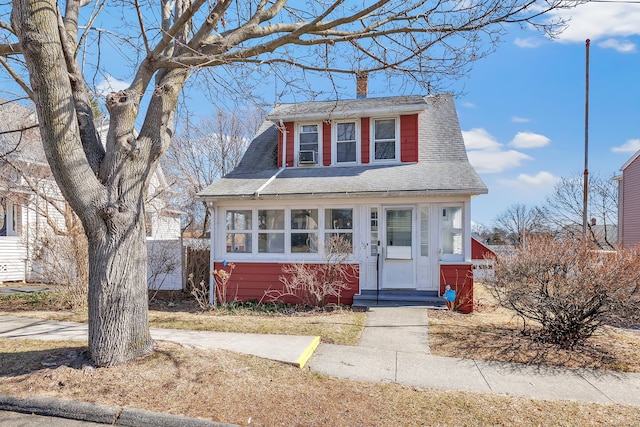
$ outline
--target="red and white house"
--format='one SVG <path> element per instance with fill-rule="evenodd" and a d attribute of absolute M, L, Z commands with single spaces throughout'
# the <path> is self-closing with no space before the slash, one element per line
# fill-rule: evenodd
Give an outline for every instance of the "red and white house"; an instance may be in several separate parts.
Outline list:
<path fill-rule="evenodd" d="M 457 290 L 467 311 L 472 310 L 472 251 L 470 221 L 471 197 L 487 193 L 486 187 L 468 160 L 452 96 L 435 95 L 431 96 L 410 96 L 280 104 L 272 110 L 236 169 L 201 192 L 199 197 L 209 202 L 212 210 L 211 247 L 212 270 L 225 261 L 235 264 L 227 296 L 241 300 L 262 298 L 266 290 L 281 288 L 282 265 L 293 263 L 318 263 L 323 261 L 323 244 L 330 236 L 341 235 L 352 243 L 350 262 L 355 273 L 350 291 L 342 294 L 341 303 L 362 305 L 385 304 L 421 304 L 440 301 L 447 284 Z"/>

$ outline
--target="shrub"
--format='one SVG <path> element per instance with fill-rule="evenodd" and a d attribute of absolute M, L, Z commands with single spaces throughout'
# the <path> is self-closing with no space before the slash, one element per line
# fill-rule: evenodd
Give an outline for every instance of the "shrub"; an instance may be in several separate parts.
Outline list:
<path fill-rule="evenodd" d="M 352 252 L 352 245 L 350 241 L 338 236 L 330 237 L 324 247 L 324 263 L 318 264 L 297 263 L 287 265 L 282 268 L 283 275 L 279 277 L 283 285 L 283 290 L 269 290 L 265 292 L 265 297 L 270 299 L 279 300 L 289 297 L 299 300 L 304 305 L 314 307 L 326 307 L 330 297 L 334 298 L 339 304 L 342 292 L 351 288 L 349 282 L 354 270 L 352 266 L 345 263 Z"/>
<path fill-rule="evenodd" d="M 546 342 L 554 343 L 567 348 L 572 348 L 581 343 L 602 326 L 638 311 L 639 306 L 640 252 L 636 249 L 609 251 L 601 251 L 589 244 L 579 240 L 540 237 L 530 239 L 525 246 L 495 260 L 494 276 L 486 280 L 487 285 L 502 306 L 512 309 L 524 320 L 523 332 Z M 527 321 L 537 323 L 540 327 L 535 329 Z"/>

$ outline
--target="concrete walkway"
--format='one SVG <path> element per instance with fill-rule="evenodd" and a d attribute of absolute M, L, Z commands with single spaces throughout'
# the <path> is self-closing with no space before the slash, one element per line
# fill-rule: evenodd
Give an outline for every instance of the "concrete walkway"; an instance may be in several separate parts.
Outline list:
<path fill-rule="evenodd" d="M 523 396 L 544 399 L 565 399 L 609 404 L 613 403 L 640 407 L 640 374 L 580 369 L 574 370 L 442 357 L 429 354 L 427 309 L 410 307 L 383 307 L 370 309 L 367 313 L 367 323 L 358 347 L 318 344 L 318 337 L 279 335 L 268 335 L 152 329 L 154 339 L 169 340 L 202 348 L 232 350 L 303 367 L 306 363 L 309 370 L 331 376 L 362 381 L 385 382 L 447 390 L 460 390 Z M 86 340 L 87 328 L 84 324 L 0 316 L 0 337 L 58 340 Z"/>
<path fill-rule="evenodd" d="M 319 343 L 321 338 L 310 336 L 249 334 L 150 328 L 153 340 L 164 340 L 206 349 L 221 349 L 239 352 L 298 366 L 303 367 Z M 87 324 L 5 316 L 0 316 L 0 338 L 13 338 L 51 340 L 86 341 L 88 334 Z"/>
<path fill-rule="evenodd" d="M 321 344 L 307 365 L 312 371 L 332 376 L 363 381 L 398 383 L 404 385 L 449 390 L 459 390 L 522 396 L 551 400 L 562 399 L 609 404 L 613 403 L 640 407 L 640 374 L 581 369 L 576 370 L 442 357 L 429 354 L 427 328 L 427 308 L 370 308 L 367 314 L 367 323 L 359 346 L 355 347 Z"/>

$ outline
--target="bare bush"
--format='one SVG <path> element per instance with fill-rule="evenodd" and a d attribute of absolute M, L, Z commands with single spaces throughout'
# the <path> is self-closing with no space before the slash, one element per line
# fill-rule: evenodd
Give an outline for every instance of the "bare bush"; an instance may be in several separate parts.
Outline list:
<path fill-rule="evenodd" d="M 283 285 L 283 290 L 269 290 L 265 292 L 265 297 L 281 301 L 287 297 L 291 297 L 298 300 L 304 305 L 314 307 L 325 307 L 331 298 L 335 299 L 339 305 L 343 291 L 350 289 L 350 281 L 354 273 L 353 266 L 346 263 L 352 251 L 352 242 L 340 236 L 334 236 L 329 238 L 324 246 L 324 263 L 318 264 L 299 263 L 289 264 L 282 268 L 283 275 L 279 278 Z"/>
<path fill-rule="evenodd" d="M 215 293 L 216 299 L 221 306 L 225 308 L 229 302 L 228 297 L 228 290 L 232 274 L 235 267 L 235 263 L 228 263 L 224 262 L 223 267 L 229 266 L 228 270 L 221 268 L 213 270 L 212 275 L 214 276 L 215 286 Z"/>
<path fill-rule="evenodd" d="M 196 301 L 201 311 L 206 311 L 210 309 L 211 305 L 209 302 L 209 286 L 204 279 L 198 282 L 194 279 L 194 274 L 190 273 L 187 279 L 189 286 L 191 290 L 191 294 Z"/>
<path fill-rule="evenodd" d="M 544 341 L 570 348 L 580 344 L 602 326 L 637 311 L 640 306 L 640 292 L 638 283 L 640 278 L 640 250 L 599 251 L 593 244 L 573 239 L 557 239 L 540 237 L 530 239 L 526 246 L 496 260 L 494 276 L 486 280 L 487 285 L 502 306 L 512 309 L 524 320 L 523 332 Z"/>
<path fill-rule="evenodd" d="M 88 273 L 87 240 L 75 215 L 68 213 L 74 217 L 76 221 L 67 221 L 67 225 L 72 225 L 62 236 L 50 230 L 44 230 L 35 241 L 36 249 L 33 261 L 38 263 L 41 277 L 44 281 L 58 285 L 57 303 L 66 308 L 73 309 L 87 307 L 88 289 Z"/>

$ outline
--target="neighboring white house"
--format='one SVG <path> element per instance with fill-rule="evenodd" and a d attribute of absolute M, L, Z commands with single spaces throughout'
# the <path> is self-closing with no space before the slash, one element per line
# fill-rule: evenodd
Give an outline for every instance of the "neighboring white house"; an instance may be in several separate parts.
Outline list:
<path fill-rule="evenodd" d="M 41 244 L 47 238 L 56 238 L 56 229 L 66 230 L 67 206 L 52 176 L 44 155 L 37 128 L 33 127 L 20 134 L 12 133 L 0 135 L 0 281 L 50 281 L 42 265 L 45 261 L 41 259 Z M 180 238 L 180 213 L 168 208 L 167 198 L 170 190 L 162 171 L 159 167 L 151 180 L 149 191 L 149 199 L 146 205 L 150 288 L 159 289 L 182 289 L 182 254 Z M 17 103 L 0 103 L 0 131 L 10 130 L 19 125 L 25 127 L 36 126 L 36 117 L 34 111 Z M 104 135 L 108 125 L 103 125 L 97 129 Z M 48 257 L 58 257 L 55 253 Z"/>
<path fill-rule="evenodd" d="M 217 269 L 233 261 L 234 269 L 228 294 L 237 299 L 261 299 L 266 291 L 279 286 L 283 266 L 293 263 L 323 263 L 323 243 L 337 234 L 352 243 L 349 261 L 354 271 L 351 290 L 342 294 L 341 303 L 367 305 L 381 303 L 426 303 L 440 298 L 446 285 L 457 286 L 461 294 L 472 295 L 472 253 L 470 215 L 472 197 L 487 193 L 487 189 L 468 160 L 452 96 L 435 95 L 431 96 L 403 96 L 277 105 L 270 113 L 236 169 L 201 192 L 199 196 L 212 205 L 211 257 Z"/>

